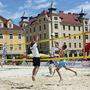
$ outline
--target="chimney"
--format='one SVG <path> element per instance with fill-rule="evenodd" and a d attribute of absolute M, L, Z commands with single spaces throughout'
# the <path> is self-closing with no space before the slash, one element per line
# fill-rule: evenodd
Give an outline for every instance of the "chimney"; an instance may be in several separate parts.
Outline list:
<path fill-rule="evenodd" d="M 68 14 L 71 14 L 71 12 L 68 12 Z"/>
<path fill-rule="evenodd" d="M 32 15 L 30 18 L 29 16 L 29 20 L 33 19 Z"/>
<path fill-rule="evenodd" d="M 59 11 L 59 13 L 64 13 L 64 11 Z"/>

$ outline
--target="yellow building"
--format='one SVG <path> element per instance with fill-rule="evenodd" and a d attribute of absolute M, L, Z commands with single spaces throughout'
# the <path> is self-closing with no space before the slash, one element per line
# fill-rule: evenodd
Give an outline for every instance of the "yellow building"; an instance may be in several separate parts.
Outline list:
<path fill-rule="evenodd" d="M 19 58 L 20 55 L 25 54 L 26 50 L 25 39 L 25 35 L 24 30 L 20 27 L 12 23 L 12 21 L 10 19 L 8 20 L 4 18 L 1 16 L 0 17 L 0 56 L 2 56 L 2 52 L 3 44 L 7 43 L 6 44 L 7 52 L 7 58 L 12 58 L 12 56 L 16 56 L 14 57 Z"/>

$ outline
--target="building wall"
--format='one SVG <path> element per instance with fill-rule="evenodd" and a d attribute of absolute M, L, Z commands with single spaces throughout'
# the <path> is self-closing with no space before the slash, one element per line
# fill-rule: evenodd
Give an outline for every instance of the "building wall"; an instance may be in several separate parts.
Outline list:
<path fill-rule="evenodd" d="M 68 24 L 62 23 L 60 17 L 57 15 L 52 15 L 52 29 L 54 34 L 55 34 L 54 38 L 58 38 L 63 37 L 63 38 L 55 40 L 59 42 L 60 46 L 61 47 L 65 42 L 67 46 L 67 50 L 71 51 L 75 51 L 75 53 L 81 53 L 83 48 L 83 35 L 81 34 L 83 31 L 83 26 L 81 24 L 77 25 Z M 37 17 L 35 22 L 32 22 L 34 23 L 30 25 L 31 31 L 29 28 L 28 32 L 29 31 L 27 36 L 32 37 L 35 35 L 38 35 L 40 40 L 51 39 L 51 34 L 52 36 L 51 29 L 51 21 L 50 17 L 49 17 L 45 15 L 42 15 Z M 47 41 L 45 45 L 45 43 L 40 43 L 39 46 L 39 50 L 45 52 L 45 49 L 48 53 L 50 51 L 52 44 L 50 40 L 47 44 Z M 88 33 L 88 39 L 85 40 L 90 42 L 90 36 Z M 65 35 L 65 36 L 69 36 L 69 35 L 72 37 L 64 38 L 64 33 Z M 59 25 L 58 26 L 58 28 L 55 28 L 55 24 Z M 44 33 L 46 33 L 46 38 L 44 38 Z M 44 24 L 46 25 L 46 29 L 44 29 Z M 47 21 L 44 21 L 44 17 L 46 20 Z M 39 27 L 41 26 L 41 31 Z M 56 21 L 55 18 L 55 17 L 57 17 Z M 90 27 L 87 25 L 85 25 L 86 28 L 86 26 Z M 62 27 L 65 26 L 65 29 Z M 70 29 L 69 31 L 69 27 L 70 25 Z M 76 36 L 74 35 L 75 33 L 76 35 Z M 71 48 L 70 46 L 71 43 Z M 35 31 L 34 29 L 35 27 Z M 88 23 L 88 20 L 87 21 Z M 89 31 L 89 28 L 88 29 Z"/>
<path fill-rule="evenodd" d="M 7 50 L 7 55 L 13 55 L 11 54 L 16 55 L 20 55 L 25 53 L 26 51 L 26 41 L 25 32 L 20 29 L 17 29 L 16 26 L 12 25 L 12 28 L 6 27 L 4 27 L 4 22 L 2 20 L 3 26 L 3 27 L 0 27 L 0 50 L 0 56 L 2 56 L 2 49 L 4 44 L 6 44 Z M 12 34 L 13 38 L 11 40 L 10 38 L 10 34 Z M 19 33 L 21 35 L 21 39 L 19 39 Z M 1 33 L 3 35 L 1 36 Z M 19 28 L 18 25 L 17 27 Z M 7 25 L 9 25 L 8 23 Z M 3 37 L 2 39 L 1 37 L 2 37 Z"/>
<path fill-rule="evenodd" d="M 23 54 L 26 51 L 26 46 L 25 46 L 25 35 L 23 33 L 21 39 L 18 39 L 18 35 L 19 33 L 22 34 L 16 30 L 15 31 L 14 30 L 10 32 L 7 32 L 7 30 L 3 30 L 2 31 L 0 30 L 0 33 L 2 33 L 3 34 L 3 39 L 0 39 L 0 44 L 2 44 L 3 45 L 5 42 L 7 47 L 7 52 L 8 54 L 13 53 L 13 54 Z M 13 33 L 13 39 L 10 39 L 10 35 L 8 34 Z M 10 50 L 10 45 L 13 45 L 13 50 L 12 51 Z M 19 49 L 19 44 L 21 45 L 21 50 Z M 2 50 L 0 50 L 0 53 L 2 53 Z M 18 52 L 17 52 L 18 49 Z M 14 32 L 13 31 L 14 31 Z"/>

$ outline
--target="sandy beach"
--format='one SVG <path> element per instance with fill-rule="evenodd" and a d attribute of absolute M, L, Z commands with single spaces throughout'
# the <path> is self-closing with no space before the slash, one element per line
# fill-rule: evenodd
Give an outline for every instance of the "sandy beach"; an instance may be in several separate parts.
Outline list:
<path fill-rule="evenodd" d="M 75 74 L 62 68 L 60 71 L 62 75 L 63 79 L 63 81 L 59 82 L 59 78 L 56 72 L 53 77 L 48 77 L 49 71 L 48 72 L 48 67 L 40 67 L 40 69 L 37 75 L 36 79 L 37 80 L 33 82 L 31 78 L 32 68 L 34 67 L 22 66 L 4 66 L 2 69 L 0 66 L 0 90 L 90 90 L 90 68 L 71 68 L 74 69 L 76 72 L 77 70 L 78 75 L 77 76 L 73 75 Z"/>

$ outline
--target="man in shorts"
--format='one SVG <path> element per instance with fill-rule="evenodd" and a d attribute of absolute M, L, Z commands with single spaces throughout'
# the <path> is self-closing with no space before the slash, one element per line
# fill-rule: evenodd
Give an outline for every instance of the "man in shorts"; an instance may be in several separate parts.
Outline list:
<path fill-rule="evenodd" d="M 49 60 L 48 63 L 50 76 L 53 76 L 53 68 L 55 68 L 55 62 L 57 61 L 53 60 Z M 54 45 L 52 48 L 51 46 L 50 54 L 50 58 L 55 58 L 56 57 L 55 53 L 56 53 L 57 50 L 58 52 L 58 47 L 57 49 Z M 57 43 L 55 42 L 54 42 L 55 44 Z"/>
<path fill-rule="evenodd" d="M 40 65 L 40 56 L 37 46 L 38 37 L 37 36 L 36 41 L 34 37 L 30 44 L 30 49 L 32 53 L 33 57 L 33 64 L 34 68 L 32 72 L 32 80 L 35 81 L 35 77 L 39 69 Z"/>
<path fill-rule="evenodd" d="M 76 74 L 74 75 L 77 75 L 76 71 L 73 70 L 67 67 L 66 68 L 66 64 L 65 60 L 60 60 L 62 61 L 58 61 L 60 62 L 56 64 L 56 67 L 53 74 L 53 76 L 56 70 L 60 78 L 60 82 L 62 79 L 61 75 L 59 71 L 62 67 L 66 69 L 67 70 L 68 70 L 72 72 Z M 65 43 L 60 50 L 59 45 L 57 42 L 56 46 L 59 50 L 59 55 L 62 59 L 64 56 L 64 51 L 67 47 Z"/>

